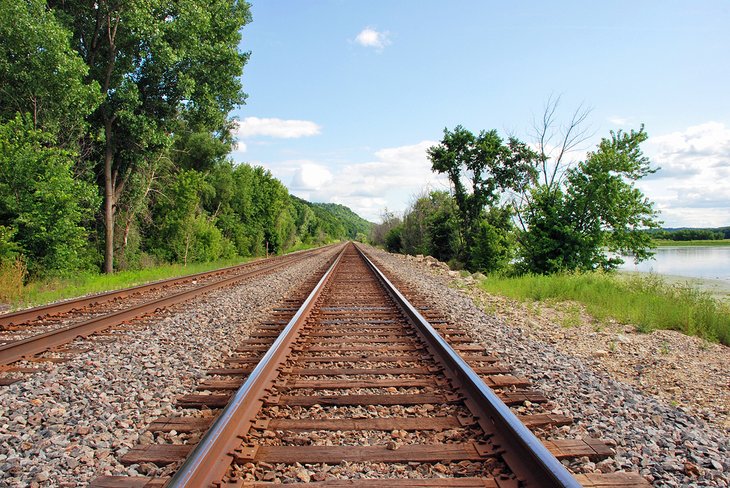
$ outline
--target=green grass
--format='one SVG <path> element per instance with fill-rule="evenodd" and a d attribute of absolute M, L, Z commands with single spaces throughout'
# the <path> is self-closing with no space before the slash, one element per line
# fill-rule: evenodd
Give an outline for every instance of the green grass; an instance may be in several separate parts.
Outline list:
<path fill-rule="evenodd" d="M 730 246 L 730 239 L 714 240 L 701 240 L 679 241 L 656 239 L 655 238 L 654 242 L 657 246 L 662 247 L 677 246 L 681 247 L 692 246 Z"/>
<path fill-rule="evenodd" d="M 66 278 L 54 278 L 31 282 L 24 286 L 19 297 L 12 301 L 12 307 L 17 308 L 39 305 L 69 298 L 112 290 L 130 287 L 159 280 L 197 273 L 234 265 L 249 261 L 255 258 L 240 258 L 207 263 L 197 263 L 186 266 L 179 264 L 164 265 L 137 270 L 123 271 L 108 275 L 87 272 Z"/>
<path fill-rule="evenodd" d="M 549 301 L 575 301 L 584 305 L 587 312 L 600 321 L 612 318 L 620 322 L 634 325 L 643 332 L 659 329 L 669 329 L 730 345 L 730 306 L 716 300 L 706 293 L 685 285 L 669 285 L 656 275 L 643 276 L 597 273 L 561 274 L 548 276 L 530 275 L 514 278 L 491 276 L 481 282 L 480 287 L 486 291 L 522 300 Z"/>
<path fill-rule="evenodd" d="M 244 263 L 258 258 L 254 257 L 220 260 L 215 262 L 190 264 L 186 266 L 179 264 L 169 264 L 146 268 L 139 270 L 123 271 L 108 275 L 89 272 L 78 274 L 72 277 L 64 278 L 54 278 L 31 282 L 22 287 L 17 293 L 5 294 L 4 299 L 14 308 L 20 308 L 35 306 L 84 295 L 131 287 L 159 280 L 203 272 Z M 287 253 L 314 248 L 319 245 L 308 245 L 300 244 L 286 251 Z M 4 286 L 1 278 L 4 274 L 0 268 L 0 286 Z"/>

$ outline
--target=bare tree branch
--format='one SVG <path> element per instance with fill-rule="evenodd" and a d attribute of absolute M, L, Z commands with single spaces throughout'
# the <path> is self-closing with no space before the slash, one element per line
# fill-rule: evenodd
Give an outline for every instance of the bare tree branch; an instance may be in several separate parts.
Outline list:
<path fill-rule="evenodd" d="M 545 105 L 540 122 L 534 121 L 533 126 L 534 134 L 540 159 L 539 171 L 543 184 L 552 189 L 560 185 L 564 173 L 572 165 L 573 161 L 564 161 L 567 156 L 595 134 L 585 123 L 592 110 L 581 104 L 576 108 L 567 124 L 557 127 L 557 114 L 561 99 L 560 95 L 554 98 L 551 94 Z"/>

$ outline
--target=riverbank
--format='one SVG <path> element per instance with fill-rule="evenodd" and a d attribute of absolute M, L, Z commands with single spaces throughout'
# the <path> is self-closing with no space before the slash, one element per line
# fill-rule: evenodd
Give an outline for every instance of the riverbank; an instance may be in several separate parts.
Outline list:
<path fill-rule="evenodd" d="M 629 276 L 649 276 L 653 275 L 659 277 L 671 285 L 688 286 L 709 294 L 715 298 L 730 304 L 730 281 L 706 278 L 701 278 L 673 275 L 657 274 L 638 271 L 633 271 L 621 270 L 618 274 Z"/>
<path fill-rule="evenodd" d="M 621 274 L 594 272 L 590 273 L 568 273 L 548 275 L 525 275 L 513 277 L 489 276 L 479 281 L 478 286 L 489 293 L 502 295 L 520 301 L 545 303 L 550 306 L 556 303 L 569 302 L 577 303 L 598 322 L 616 321 L 620 323 L 632 324 L 641 332 L 650 332 L 654 330 L 673 330 L 730 346 L 730 304 L 714 299 L 710 294 L 683 283 L 671 283 L 655 274 Z M 576 312 L 565 318 L 564 326 L 571 326 L 581 322 Z"/>
<path fill-rule="evenodd" d="M 678 241 L 671 240 L 655 239 L 654 242 L 658 247 L 688 247 L 701 246 L 706 247 L 719 246 L 723 247 L 726 246 L 730 246 L 730 239 L 714 240 L 700 240 Z"/>
<path fill-rule="evenodd" d="M 582 359 L 592 364 L 595 369 L 605 371 L 615 378 L 663 401 L 698 416 L 725 432 L 730 432 L 730 391 L 727 386 L 727 379 L 730 375 L 730 347 L 725 346 L 670 330 L 655 330 L 649 333 L 641 333 L 634 325 L 620 323 L 614 320 L 597 320 L 580 304 L 575 302 L 545 303 L 524 302 L 487 292 L 462 279 L 456 280 L 455 285 L 470 296 L 487 312 L 500 317 L 527 337 L 552 345 L 562 352 Z"/>

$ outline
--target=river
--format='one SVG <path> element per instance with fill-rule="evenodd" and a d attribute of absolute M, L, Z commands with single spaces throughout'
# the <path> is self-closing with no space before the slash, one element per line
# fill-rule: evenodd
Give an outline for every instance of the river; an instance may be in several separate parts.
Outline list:
<path fill-rule="evenodd" d="M 730 302 L 730 246 L 703 246 L 671 247 L 657 247 L 655 256 L 650 260 L 635 265 L 631 257 L 624 256 L 625 263 L 619 268 L 626 272 L 655 273 L 661 275 L 670 283 L 688 284 L 707 292 L 719 299 Z"/>

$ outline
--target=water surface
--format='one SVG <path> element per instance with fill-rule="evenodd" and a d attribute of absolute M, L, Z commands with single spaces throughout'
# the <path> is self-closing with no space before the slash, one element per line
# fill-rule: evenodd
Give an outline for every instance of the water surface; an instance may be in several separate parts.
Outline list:
<path fill-rule="evenodd" d="M 730 282 L 730 246 L 698 246 L 676 247 L 669 246 L 657 248 L 655 256 L 651 259 L 635 265 L 632 257 L 624 257 L 625 262 L 620 269 L 627 271 L 650 272 L 659 274 L 719 280 Z"/>

